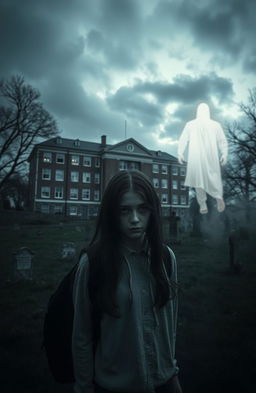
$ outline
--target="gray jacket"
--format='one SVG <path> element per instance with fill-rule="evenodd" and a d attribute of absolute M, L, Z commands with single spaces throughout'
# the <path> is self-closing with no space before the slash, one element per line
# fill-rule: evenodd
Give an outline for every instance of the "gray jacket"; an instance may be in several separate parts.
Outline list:
<path fill-rule="evenodd" d="M 154 306 L 154 281 L 149 268 L 149 258 L 146 250 L 139 253 L 125 249 L 122 264 L 121 275 L 117 290 L 117 298 L 121 313 L 121 318 L 115 318 L 103 313 L 101 321 L 101 332 L 94 357 L 92 338 L 91 305 L 88 293 L 88 284 L 89 262 L 86 254 L 81 257 L 76 275 L 73 292 L 74 308 L 74 317 L 72 345 L 74 368 L 76 382 L 74 386 L 74 393 L 93 393 L 93 380 L 99 385 L 108 390 L 119 392 L 153 392 L 154 388 L 161 385 L 178 373 L 175 357 L 175 346 L 177 315 L 177 296 L 160 309 Z M 170 280 L 177 281 L 176 259 L 173 252 L 169 249 L 172 258 L 172 276 Z"/>

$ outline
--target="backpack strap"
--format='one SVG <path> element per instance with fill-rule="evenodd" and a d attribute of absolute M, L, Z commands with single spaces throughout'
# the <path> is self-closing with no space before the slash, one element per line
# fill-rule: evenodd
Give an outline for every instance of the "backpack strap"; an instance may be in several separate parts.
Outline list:
<path fill-rule="evenodd" d="M 163 256 L 164 264 L 168 277 L 170 278 L 173 272 L 173 266 L 172 253 L 171 255 L 170 250 L 167 245 L 163 245 Z"/>

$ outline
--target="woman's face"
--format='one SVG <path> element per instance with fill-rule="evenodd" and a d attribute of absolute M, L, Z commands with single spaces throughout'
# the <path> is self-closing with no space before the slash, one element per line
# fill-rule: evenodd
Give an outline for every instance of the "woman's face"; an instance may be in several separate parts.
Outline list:
<path fill-rule="evenodd" d="M 120 226 L 121 236 L 123 241 L 127 246 L 134 247 L 138 247 L 142 244 L 147 227 L 149 222 L 150 216 L 150 211 L 147 206 L 143 198 L 137 193 L 133 191 L 127 191 L 121 199 L 119 208 L 120 220 Z"/>

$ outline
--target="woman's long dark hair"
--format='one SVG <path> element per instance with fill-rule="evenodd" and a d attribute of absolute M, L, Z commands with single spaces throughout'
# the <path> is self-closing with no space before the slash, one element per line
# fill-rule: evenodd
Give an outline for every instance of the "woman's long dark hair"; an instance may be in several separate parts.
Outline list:
<path fill-rule="evenodd" d="M 119 208 L 121 199 L 124 194 L 130 190 L 132 190 L 140 195 L 147 205 L 151 213 L 148 226 L 146 232 L 151 254 L 151 271 L 156 281 L 156 285 L 155 304 L 161 308 L 170 298 L 170 287 L 164 270 L 163 261 L 163 244 L 161 218 L 161 211 L 159 199 L 150 181 L 142 172 L 135 170 L 129 171 L 121 171 L 112 177 L 107 186 L 104 192 L 94 235 L 88 248 L 88 254 L 93 256 L 93 263 L 91 267 L 91 278 L 94 296 L 96 292 L 96 301 L 101 310 L 113 316 L 118 316 L 118 308 L 115 294 L 119 277 L 121 263 L 120 246 L 121 237 L 120 228 L 120 212 Z"/>

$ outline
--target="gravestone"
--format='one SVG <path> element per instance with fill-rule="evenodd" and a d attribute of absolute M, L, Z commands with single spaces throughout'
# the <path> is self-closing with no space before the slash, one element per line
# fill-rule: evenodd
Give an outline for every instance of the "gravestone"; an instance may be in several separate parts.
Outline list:
<path fill-rule="evenodd" d="M 180 217 L 178 216 L 176 216 L 176 212 L 172 212 L 172 214 L 170 217 L 169 224 L 169 228 L 170 242 L 173 243 L 180 243 Z"/>
<path fill-rule="evenodd" d="M 15 270 L 14 275 L 16 279 L 25 279 L 32 280 L 33 278 L 33 262 L 34 252 L 32 251 L 27 247 L 21 247 L 14 253 L 15 257 Z"/>
<path fill-rule="evenodd" d="M 76 252 L 75 244 L 72 242 L 68 242 L 63 244 L 62 255 L 61 254 L 62 259 L 71 258 L 73 258 L 75 256 Z"/>

